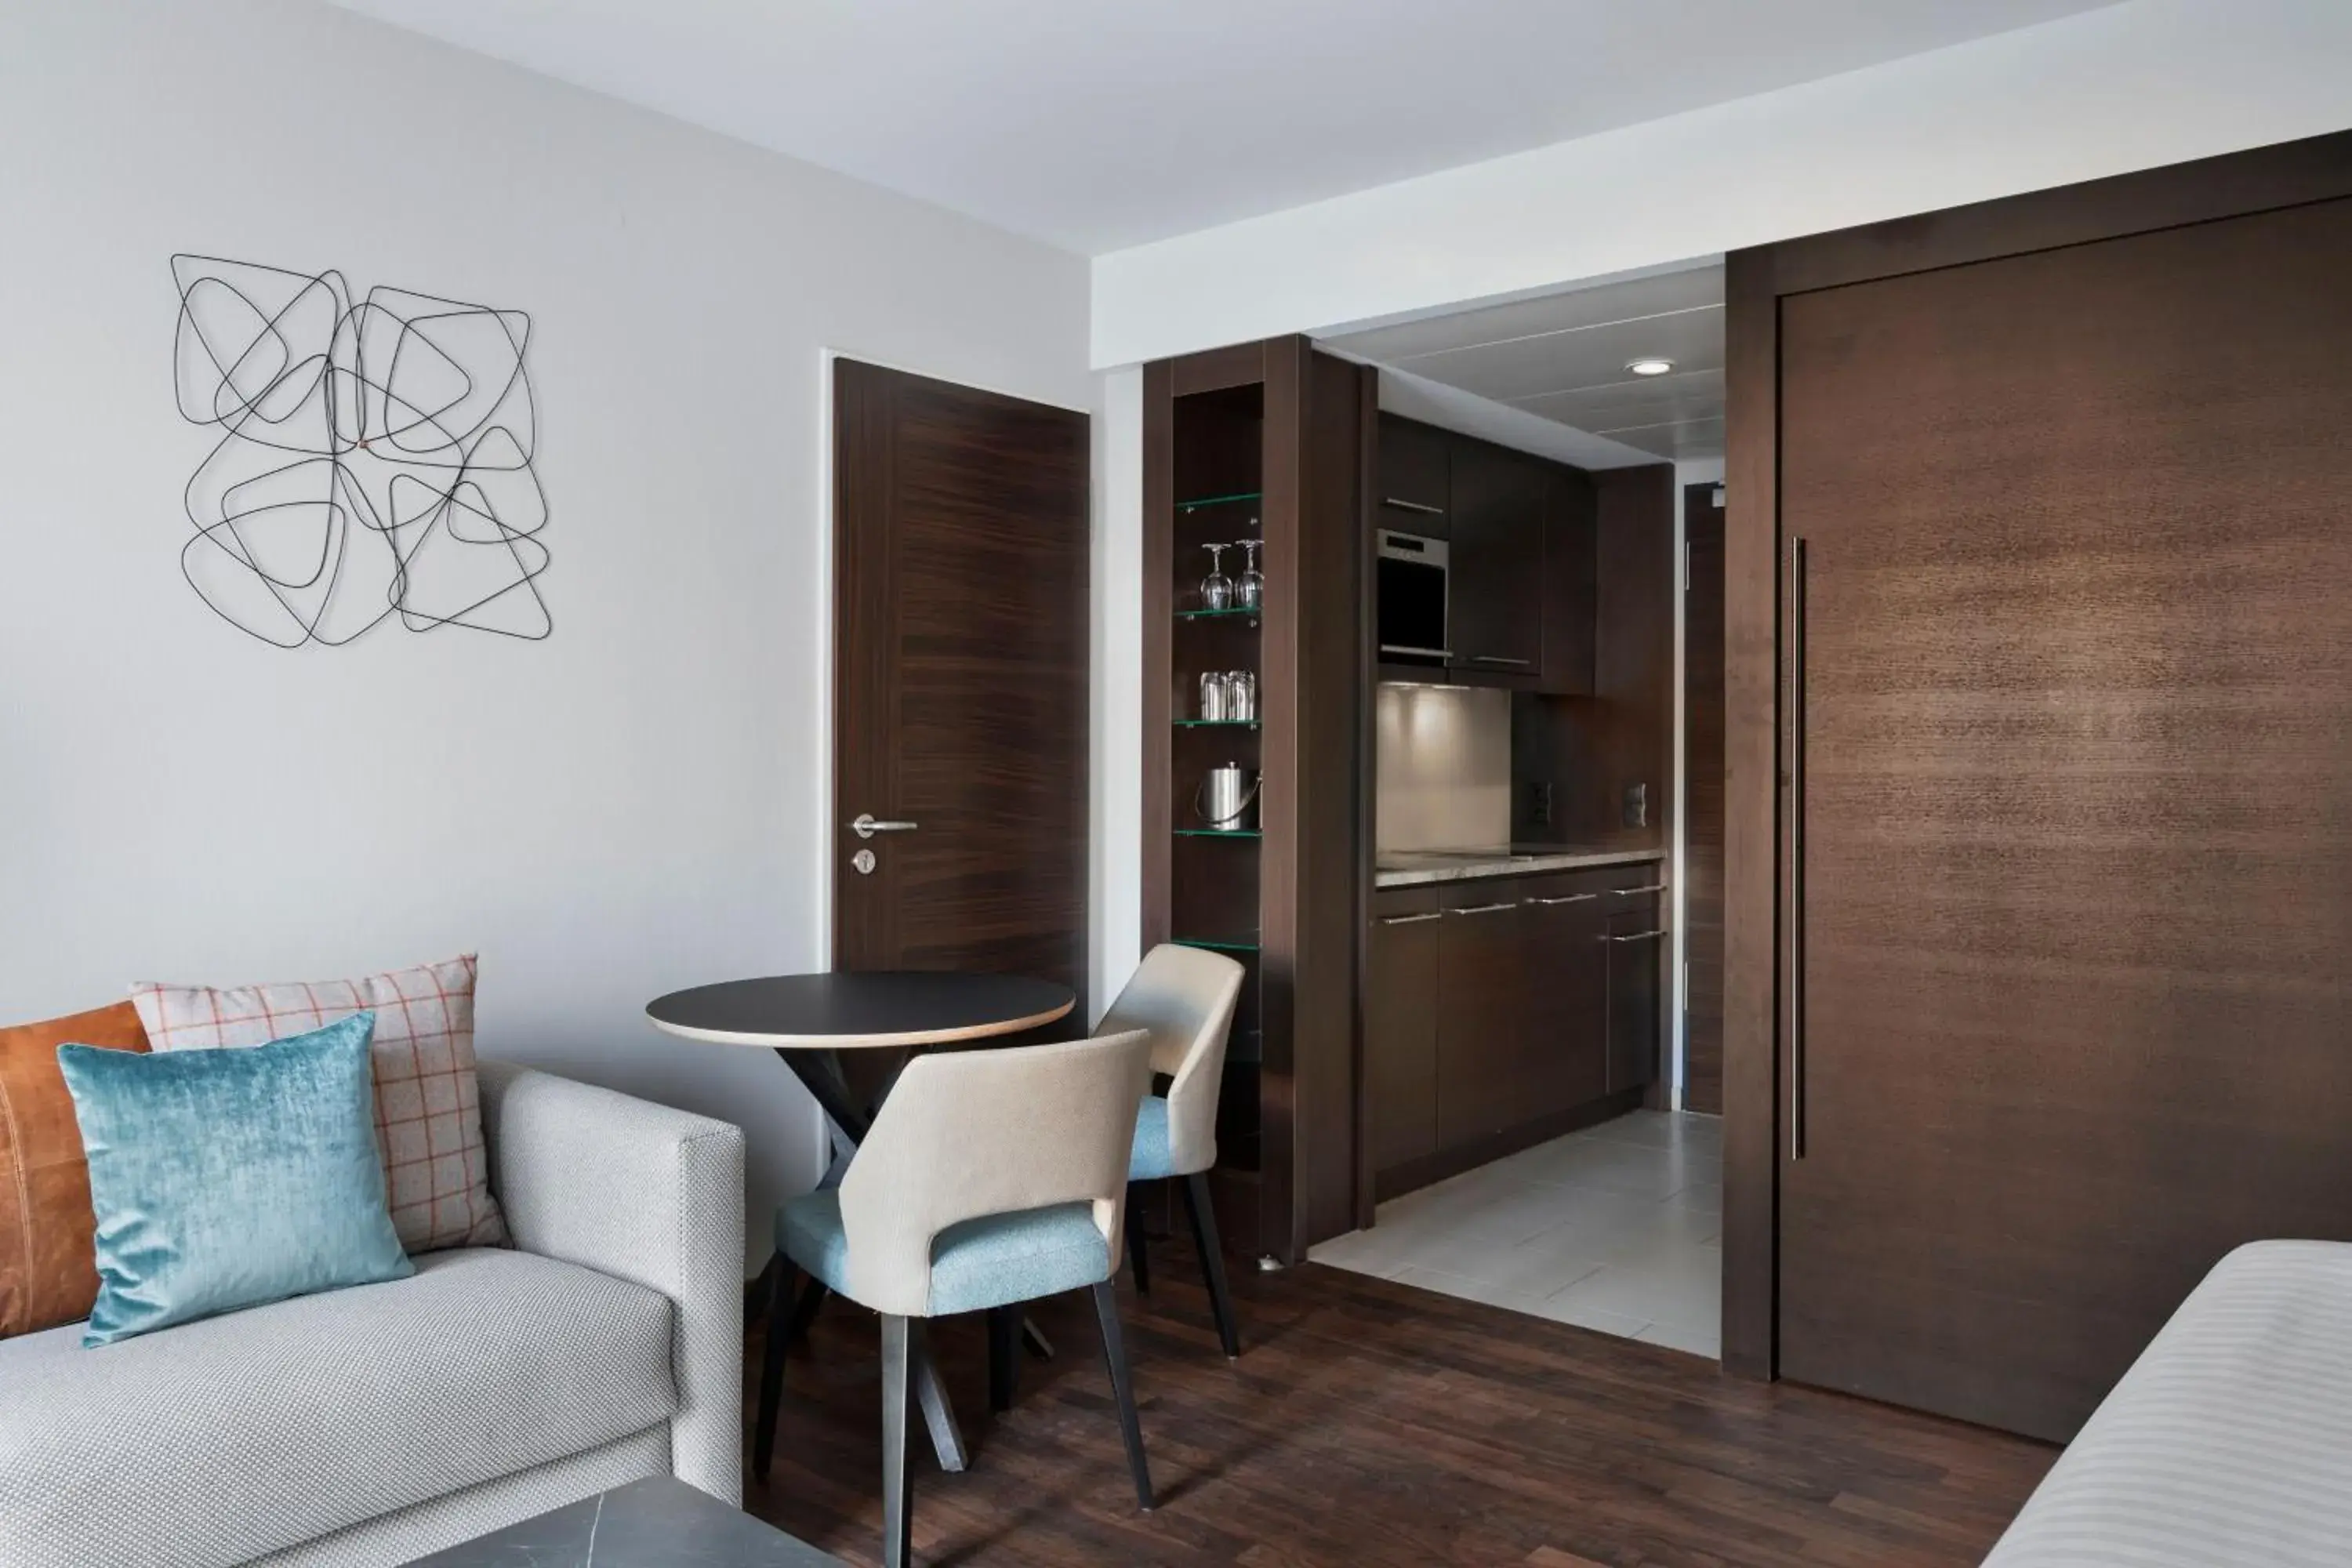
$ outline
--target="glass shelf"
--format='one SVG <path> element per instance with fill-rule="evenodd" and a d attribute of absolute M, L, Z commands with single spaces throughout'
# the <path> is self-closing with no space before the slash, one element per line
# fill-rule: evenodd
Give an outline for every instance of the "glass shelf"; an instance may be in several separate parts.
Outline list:
<path fill-rule="evenodd" d="M 1175 511 L 1182 513 L 1218 505 L 1262 500 L 1263 491 L 1252 491 L 1229 494 L 1175 502 Z"/>
<path fill-rule="evenodd" d="M 1243 839 L 1257 839 L 1263 837 L 1262 830 L 1180 827 L 1173 830 L 1175 836 L 1185 837 Z"/>
<path fill-rule="evenodd" d="M 1255 939 L 1238 940 L 1171 938 L 1175 944 L 1213 951 L 1234 952 L 1256 952 L 1260 951 L 1260 942 Z"/>
<path fill-rule="evenodd" d="M 1223 727 L 1258 730 L 1261 721 L 1256 720 L 1229 720 L 1178 719 L 1171 721 L 1177 727 L 1195 728 L 1202 727 Z"/>
<path fill-rule="evenodd" d="M 1234 619 L 1246 618 L 1253 626 L 1259 620 L 1263 613 L 1261 608 L 1234 607 L 1221 609 L 1188 609 L 1175 611 L 1175 618 L 1179 620 L 1220 619 Z"/>

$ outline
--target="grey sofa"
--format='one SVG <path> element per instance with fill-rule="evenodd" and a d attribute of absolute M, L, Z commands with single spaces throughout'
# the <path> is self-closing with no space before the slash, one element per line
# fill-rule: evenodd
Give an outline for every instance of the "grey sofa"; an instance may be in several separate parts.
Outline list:
<path fill-rule="evenodd" d="M 482 1064 L 482 1102 L 493 1176 L 515 1249 L 460 1249 L 420 1258 L 415 1278 L 280 1302 L 84 1352 L 78 1325 L 0 1342 L 0 1568 L 220 1568 L 254 1562 L 278 1568 L 394 1564 L 630 1479 L 670 1473 L 730 1503 L 740 1501 L 743 1140 L 736 1127 L 506 1064 Z"/>

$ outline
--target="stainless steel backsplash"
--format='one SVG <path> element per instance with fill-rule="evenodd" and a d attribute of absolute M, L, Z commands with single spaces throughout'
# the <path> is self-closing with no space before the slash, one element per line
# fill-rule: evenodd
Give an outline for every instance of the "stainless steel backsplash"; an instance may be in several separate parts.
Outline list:
<path fill-rule="evenodd" d="M 1511 700 L 1507 690 L 1382 682 L 1377 689 L 1376 848 L 1381 852 L 1497 847 L 1511 842 Z"/>

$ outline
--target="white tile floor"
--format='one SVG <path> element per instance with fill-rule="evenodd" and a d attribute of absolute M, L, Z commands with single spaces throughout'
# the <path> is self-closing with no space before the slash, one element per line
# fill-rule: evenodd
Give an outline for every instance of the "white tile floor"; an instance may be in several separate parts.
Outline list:
<path fill-rule="evenodd" d="M 1712 1358 L 1719 1355 L 1721 1158 L 1719 1119 L 1690 1114 L 1641 1111 L 1554 1141 L 1380 1205 L 1374 1227 L 1326 1242 L 1309 1253 L 1315 1260 L 1621 1336 L 1657 1342 Z"/>

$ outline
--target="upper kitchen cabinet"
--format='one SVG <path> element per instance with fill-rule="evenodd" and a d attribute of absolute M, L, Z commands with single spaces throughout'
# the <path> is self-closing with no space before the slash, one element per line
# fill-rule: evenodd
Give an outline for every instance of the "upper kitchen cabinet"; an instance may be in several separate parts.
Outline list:
<path fill-rule="evenodd" d="M 1454 446 L 1451 465 L 1452 558 L 1448 625 L 1451 668 L 1504 677 L 1533 688 L 1543 675 L 1544 529 L 1549 466 L 1535 458 L 1481 442 L 1462 440 Z"/>
<path fill-rule="evenodd" d="M 1580 469 L 1383 413 L 1378 423 L 1379 504 L 1372 510 L 1377 528 L 1444 541 L 1444 644 L 1449 679 L 1558 695 L 1588 695 L 1594 691 L 1597 563 L 1595 482 Z M 1381 642 L 1416 647 L 1431 646 L 1439 616 L 1433 602 L 1430 613 Z"/>
<path fill-rule="evenodd" d="M 1380 526 L 1431 538 L 1446 539 L 1450 534 L 1450 438 L 1446 432 L 1384 413 L 1378 420 L 1378 479 L 1376 511 Z"/>
<path fill-rule="evenodd" d="M 1596 486 L 1589 473 L 1562 465 L 1546 465 L 1548 485 L 1543 516 L 1542 626 L 1542 666 L 1538 689 L 1549 695 L 1589 695 L 1594 693 L 1599 580 Z"/>

